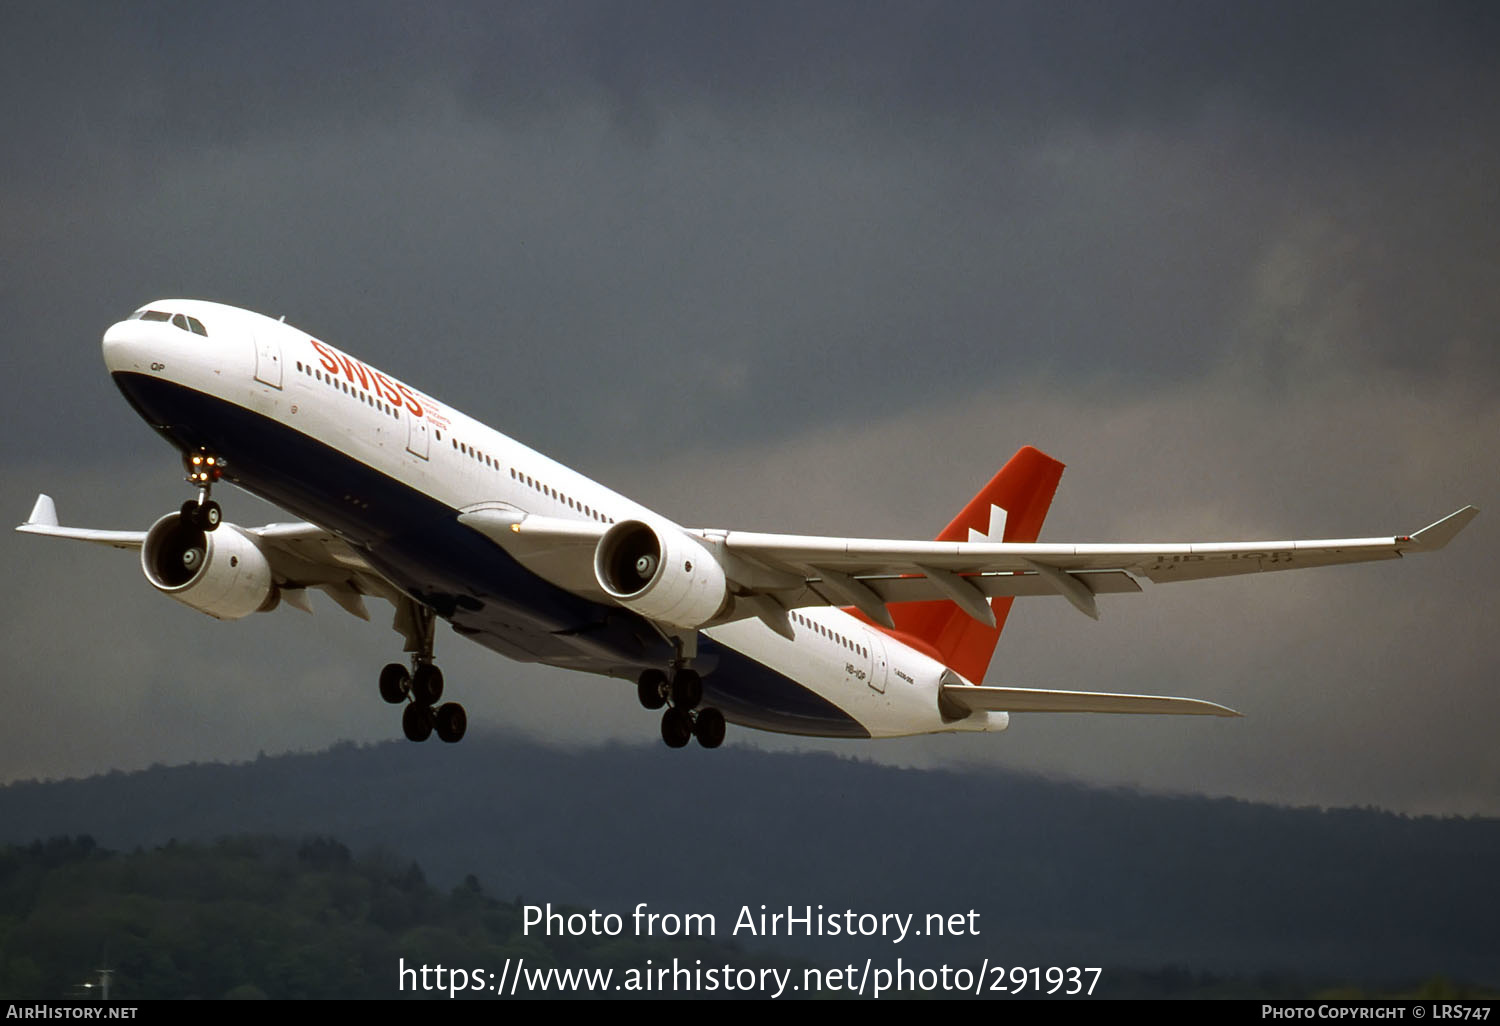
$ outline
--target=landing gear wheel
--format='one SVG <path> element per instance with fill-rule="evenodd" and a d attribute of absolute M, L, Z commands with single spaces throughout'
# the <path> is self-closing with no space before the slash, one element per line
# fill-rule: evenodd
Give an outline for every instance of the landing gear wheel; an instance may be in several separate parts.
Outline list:
<path fill-rule="evenodd" d="M 724 740 L 726 727 L 724 717 L 720 711 L 710 707 L 699 711 L 693 725 L 693 732 L 701 746 L 707 749 L 718 748 Z"/>
<path fill-rule="evenodd" d="M 693 725 L 692 718 L 686 710 L 677 707 L 667 708 L 663 715 L 661 726 L 662 738 L 669 748 L 681 748 L 687 745 L 693 734 Z"/>
<path fill-rule="evenodd" d="M 462 739 L 466 731 L 466 713 L 462 705 L 457 703 L 445 703 L 437 708 L 432 718 L 439 738 L 446 743 L 456 743 Z"/>
<path fill-rule="evenodd" d="M 195 500 L 188 500 L 179 508 L 182 521 L 191 527 L 208 532 L 215 531 L 222 521 L 222 510 L 218 503 L 212 500 L 201 504 Z"/>
<path fill-rule="evenodd" d="M 652 670 L 643 671 L 638 681 L 638 697 L 641 704 L 648 710 L 656 710 L 662 708 L 666 702 L 668 687 L 666 675 L 659 670 Z"/>
<path fill-rule="evenodd" d="M 436 705 L 443 695 L 443 677 L 439 667 L 430 663 L 423 663 L 416 668 L 412 678 L 411 691 L 414 702 L 426 706 Z"/>
<path fill-rule="evenodd" d="M 690 669 L 681 669 L 672 677 L 671 692 L 673 705 L 685 711 L 695 708 L 702 699 L 702 684 L 700 674 Z"/>
<path fill-rule="evenodd" d="M 433 729 L 433 712 L 427 705 L 409 704 L 403 714 L 402 719 L 403 731 L 408 740 L 419 743 L 428 739 Z"/>
<path fill-rule="evenodd" d="M 393 663 L 383 667 L 379 677 L 379 688 L 382 698 L 388 703 L 397 704 L 405 701 L 411 689 L 411 675 L 404 665 Z"/>

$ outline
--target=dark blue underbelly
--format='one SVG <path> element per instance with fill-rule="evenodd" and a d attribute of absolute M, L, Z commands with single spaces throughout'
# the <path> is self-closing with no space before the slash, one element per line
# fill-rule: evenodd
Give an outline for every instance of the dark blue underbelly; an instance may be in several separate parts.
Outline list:
<path fill-rule="evenodd" d="M 330 446 L 249 409 L 147 374 L 117 373 L 114 381 L 138 413 L 181 451 L 207 448 L 228 460 L 227 479 L 296 516 L 338 533 L 397 587 L 435 609 L 458 633 L 512 658 L 625 677 L 649 667 L 666 667 L 673 649 L 646 621 L 629 611 L 582 598 L 537 577 L 491 541 L 457 521 L 457 511 Z M 698 667 L 704 672 L 705 698 L 734 722 L 765 730 L 821 736 L 867 737 L 867 731 L 843 711 L 796 682 L 700 634 Z"/>

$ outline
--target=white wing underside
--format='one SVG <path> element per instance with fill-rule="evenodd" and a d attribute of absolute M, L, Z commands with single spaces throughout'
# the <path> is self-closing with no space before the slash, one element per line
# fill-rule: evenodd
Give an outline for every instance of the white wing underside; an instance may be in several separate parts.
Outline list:
<path fill-rule="evenodd" d="M 1094 595 L 1141 591 L 1136 577 L 1162 583 L 1381 560 L 1440 549 L 1479 512 L 1470 505 L 1411 535 L 1361 538 L 1243 542 L 1103 544 L 948 542 L 799 536 L 705 529 L 689 532 L 713 547 L 725 563 L 732 591 L 740 601 L 726 620 L 757 615 L 767 599 L 784 609 L 818 605 L 854 606 L 878 622 L 888 622 L 887 603 L 951 599 L 980 620 L 987 620 L 989 597 L 1061 595 L 1087 615 L 1098 618 Z M 605 598 L 593 577 L 591 553 L 608 525 L 527 515 L 518 511 L 490 506 L 469 509 L 459 519 L 491 538 L 536 573 L 582 595 Z"/>
<path fill-rule="evenodd" d="M 275 576 L 282 601 L 305 612 L 312 612 L 305 591 L 310 587 L 324 592 L 344 610 L 367 621 L 370 617 L 363 600 L 364 596 L 384 598 L 399 607 L 404 597 L 398 589 L 375 570 L 347 543 L 316 525 L 302 522 L 271 524 L 244 530 L 258 539 Z M 92 543 L 116 548 L 139 550 L 146 539 L 146 531 L 121 531 L 66 527 L 59 524 L 54 501 L 46 494 L 39 496 L 28 521 L 17 528 L 19 532 Z"/>

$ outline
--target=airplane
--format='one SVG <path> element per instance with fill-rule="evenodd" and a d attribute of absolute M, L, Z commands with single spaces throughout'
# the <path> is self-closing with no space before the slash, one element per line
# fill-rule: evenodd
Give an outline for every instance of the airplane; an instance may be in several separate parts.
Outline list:
<path fill-rule="evenodd" d="M 231 621 L 284 604 L 310 613 L 309 589 L 368 621 L 367 596 L 389 601 L 407 658 L 379 671 L 378 692 L 402 711 L 403 734 L 412 741 L 459 741 L 468 729 L 463 705 L 444 701 L 444 678 L 433 657 L 438 623 L 509 658 L 631 680 L 645 709 L 661 711 L 660 734 L 669 747 L 721 745 L 727 724 L 800 735 L 861 738 L 1006 729 L 1014 713 L 1075 712 L 1239 716 L 1225 706 L 1199 699 L 980 685 L 1016 597 L 1056 596 L 1097 620 L 1099 596 L 1140 592 L 1139 578 L 1161 583 L 1388 559 L 1442 549 L 1479 511 L 1470 505 L 1411 535 L 1327 540 L 1211 543 L 1066 544 L 1037 542 L 1064 465 L 1031 446 L 1020 449 L 932 541 L 818 537 L 683 527 L 286 322 L 218 303 L 172 298 L 147 304 L 104 332 L 103 361 L 129 405 L 181 455 L 193 495 L 142 532 L 62 527 L 52 498 L 41 494 L 21 532 L 139 550 L 144 576 L 158 591 L 212 617 Z M 213 487 L 227 480 L 300 518 L 248 529 L 225 520 Z"/>

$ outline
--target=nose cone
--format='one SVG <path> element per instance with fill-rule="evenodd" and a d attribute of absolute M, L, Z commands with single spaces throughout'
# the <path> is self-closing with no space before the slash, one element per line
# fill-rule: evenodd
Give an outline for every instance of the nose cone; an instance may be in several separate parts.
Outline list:
<path fill-rule="evenodd" d="M 152 330 L 153 326 L 139 320 L 126 320 L 114 324 L 105 332 L 102 342 L 102 351 L 105 364 L 111 373 L 142 371 L 149 365 L 149 336 L 157 334 Z"/>

